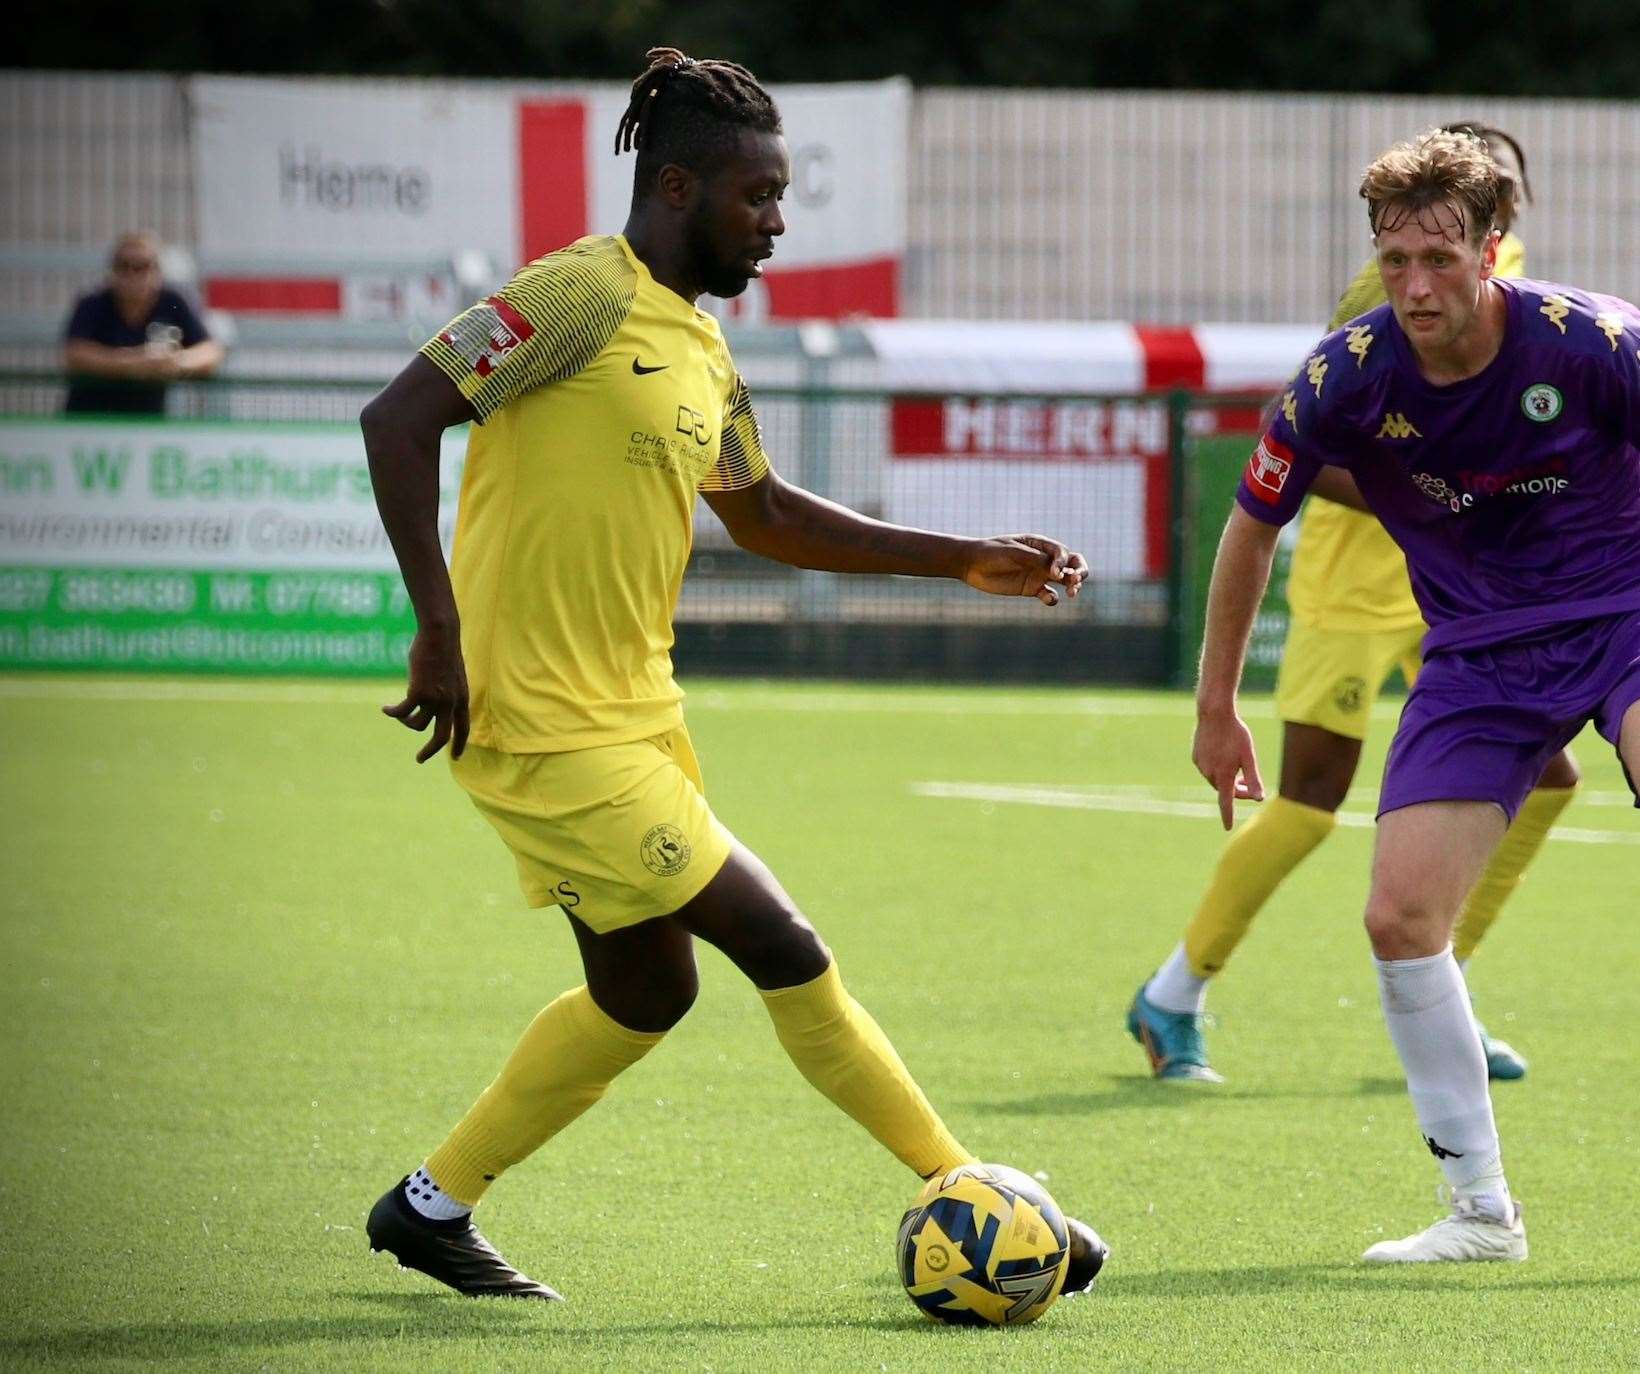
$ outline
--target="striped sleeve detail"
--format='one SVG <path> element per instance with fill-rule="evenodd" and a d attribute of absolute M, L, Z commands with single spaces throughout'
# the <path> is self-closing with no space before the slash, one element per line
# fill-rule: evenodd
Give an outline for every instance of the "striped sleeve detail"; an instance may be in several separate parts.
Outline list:
<path fill-rule="evenodd" d="M 587 238 L 535 261 L 520 270 L 502 290 L 464 312 L 422 348 L 421 353 L 449 376 L 472 406 L 480 423 L 510 401 L 536 388 L 570 378 L 594 361 L 626 319 L 636 295 L 636 274 L 614 238 Z"/>
<path fill-rule="evenodd" d="M 733 491 L 754 485 L 770 471 L 770 464 L 763 446 L 760 429 L 747 387 L 738 374 L 723 416 L 719 459 L 699 485 L 700 491 Z"/>

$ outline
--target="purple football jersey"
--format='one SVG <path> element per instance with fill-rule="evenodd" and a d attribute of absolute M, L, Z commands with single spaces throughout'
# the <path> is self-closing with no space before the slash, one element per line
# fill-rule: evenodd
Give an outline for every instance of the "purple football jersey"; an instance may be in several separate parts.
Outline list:
<path fill-rule="evenodd" d="M 1349 469 L 1369 506 L 1407 556 L 1414 593 L 1430 630 L 1425 651 L 1505 642 L 1549 625 L 1640 609 L 1640 311 L 1625 301 L 1547 282 L 1499 279 L 1508 306 L 1504 340 L 1496 358 L 1477 376 L 1439 387 L 1424 380 L 1387 303 L 1325 337 L 1294 380 L 1244 473 L 1237 500 L 1247 513 L 1270 524 L 1290 521 L 1322 463 Z"/>

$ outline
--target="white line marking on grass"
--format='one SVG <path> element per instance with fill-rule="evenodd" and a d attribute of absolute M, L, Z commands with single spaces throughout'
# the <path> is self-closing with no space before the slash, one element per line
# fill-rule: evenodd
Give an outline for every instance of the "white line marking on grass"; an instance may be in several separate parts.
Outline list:
<path fill-rule="evenodd" d="M 1019 696 L 1002 689 L 978 689 L 965 694 L 906 691 L 815 691 L 796 684 L 788 688 L 759 686 L 702 689 L 687 695 L 687 713 L 758 710 L 774 713 L 920 714 L 962 716 L 1038 716 L 1186 718 L 1194 714 L 1194 697 L 1184 693 L 1118 696 L 1063 693 Z M 65 701 L 197 702 L 201 703 L 383 705 L 403 695 L 399 679 L 325 681 L 58 678 L 0 676 L 0 700 Z M 1122 810 L 1116 799 L 1198 796 L 1198 787 L 1106 784 L 1096 790 L 1112 799 L 1109 804 L 1036 801 L 1041 805 L 1075 806 L 1084 809 Z M 1581 790 L 1577 805 L 1630 808 L 1634 799 L 1627 791 Z M 1274 701 L 1254 699 L 1240 703 L 1243 718 L 1266 720 L 1275 718 Z M 1208 812 L 1176 811 L 1134 805 L 1125 809 L 1177 815 L 1217 814 L 1213 805 L 1181 801 L 1185 805 L 1208 805 Z M 1374 718 L 1393 719 L 1399 716 L 1400 702 L 1376 703 Z M 1369 804 L 1377 798 L 1376 789 L 1354 789 L 1352 796 Z M 1560 838 L 1609 833 L 1555 829 Z M 1590 839 L 1589 843 L 1632 842 L 1618 834 L 1611 839 Z M 1340 812 L 1340 824 L 1357 825 L 1350 812 Z"/>
<path fill-rule="evenodd" d="M 1597 844 L 1640 844 L 1640 834 L 1594 830 L 1572 827 L 1557 826 L 1551 829 L 1548 838 L 1578 843 Z"/>
<path fill-rule="evenodd" d="M 1019 696 L 1002 687 L 977 689 L 971 694 L 923 694 L 908 692 L 808 692 L 797 686 L 789 690 L 701 690 L 688 694 L 685 712 L 708 710 L 764 710 L 777 713 L 876 713 L 893 714 L 1193 718 L 1195 701 L 1191 694 L 1158 692 L 1153 696 L 1102 697 L 1091 691 L 1086 697 L 1068 693 Z M 1247 719 L 1275 719 L 1273 701 L 1250 700 L 1239 703 L 1240 714 Z M 1397 719 L 1401 703 L 1375 704 L 1373 718 Z"/>
<path fill-rule="evenodd" d="M 931 781 L 911 784 L 912 794 L 941 799 L 954 799 L 1182 818 L 1219 820 L 1217 801 L 1178 801 L 1149 796 L 1139 789 L 1097 788 L 1084 789 L 1038 785 L 983 784 Z M 1602 845 L 1640 845 L 1640 833 L 1616 832 L 1556 826 L 1548 838 L 1569 842 Z M 1367 812 L 1339 811 L 1338 823 L 1349 828 L 1374 829 L 1375 817 Z"/>
<path fill-rule="evenodd" d="M 1167 800 L 1132 790 L 1088 789 L 1042 786 L 975 784 L 931 781 L 911 784 L 913 794 L 936 798 L 971 800 L 1085 810 L 1219 820 L 1219 810 L 1216 802 Z M 1355 812 L 1339 812 L 1339 824 L 1370 828 L 1375 823 L 1369 814 Z"/>
<path fill-rule="evenodd" d="M 942 696 L 905 693 L 811 693 L 797 689 L 789 693 L 753 690 L 744 692 L 704 691 L 688 695 L 685 711 L 758 710 L 780 713 L 922 714 L 959 716 L 978 715 L 1119 716 L 1182 717 L 1194 711 L 1193 698 L 1159 695 L 1154 698 L 1083 698 L 1070 695 L 1021 698 L 1000 692 Z M 1265 703 L 1251 703 L 1255 715 Z"/>
<path fill-rule="evenodd" d="M 1205 784 L 1197 782 L 1183 785 L 1160 785 L 1113 783 L 1101 783 L 1081 789 L 1101 794 L 1192 801 L 1199 801 Z M 1584 790 L 1577 792 L 1576 806 L 1631 809 L 1635 807 L 1635 797 L 1627 791 Z M 1351 787 L 1349 794 L 1350 800 L 1364 807 L 1375 807 L 1380 791 L 1372 787 Z"/>
<path fill-rule="evenodd" d="M 1188 694 L 1159 692 L 1152 696 L 1055 693 L 1022 696 L 1003 689 L 980 688 L 964 694 L 887 691 L 815 691 L 796 685 L 789 687 L 702 688 L 686 696 L 686 713 L 763 711 L 774 713 L 920 714 L 962 716 L 1033 716 L 1190 718 L 1195 713 L 1194 698 Z M 78 679 L 14 677 L 0 679 L 0 699 L 164 702 L 341 704 L 388 701 L 403 694 L 397 679 L 344 682 L 233 681 L 173 679 Z M 1240 705 L 1244 718 L 1265 720 L 1275 718 L 1271 701 L 1249 700 Z M 1393 719 L 1399 712 L 1399 703 L 1378 704 L 1373 714 Z"/>
<path fill-rule="evenodd" d="M 1635 797 L 1627 791 L 1606 791 L 1582 789 L 1577 793 L 1576 804 L 1603 807 L 1633 808 L 1635 804 Z"/>

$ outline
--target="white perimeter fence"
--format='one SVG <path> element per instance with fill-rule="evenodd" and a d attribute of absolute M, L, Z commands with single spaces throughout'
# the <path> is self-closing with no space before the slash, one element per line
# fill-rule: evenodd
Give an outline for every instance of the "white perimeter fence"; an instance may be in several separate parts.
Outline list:
<path fill-rule="evenodd" d="M 1363 166 L 1392 141 L 1435 123 L 1474 117 L 1506 127 L 1523 142 L 1537 200 L 1521 222 L 1532 274 L 1640 299 L 1640 102 L 1372 97 L 926 90 L 915 93 L 911 121 L 902 314 L 930 319 L 1107 319 L 1170 323 L 1322 320 L 1367 248 L 1366 220 L 1354 192 Z M 197 233 L 186 77 L 0 72 L 0 244 L 103 252 L 115 232 L 142 225 L 187 248 Z M 56 313 L 90 283 L 73 273 L 35 267 L 0 279 L 0 310 Z M 499 82 L 439 82 L 443 91 L 524 89 Z"/>

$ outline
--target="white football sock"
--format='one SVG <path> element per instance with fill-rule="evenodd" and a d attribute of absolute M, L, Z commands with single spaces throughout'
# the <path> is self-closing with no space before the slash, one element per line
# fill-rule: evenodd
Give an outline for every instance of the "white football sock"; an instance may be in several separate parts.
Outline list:
<path fill-rule="evenodd" d="M 1503 1219 L 1510 1214 L 1509 1194 L 1502 1171 L 1500 1146 L 1489 1094 L 1487 1066 L 1462 975 L 1450 948 L 1437 955 L 1408 960 L 1375 961 L 1386 1022 L 1406 1073 L 1408 1087 L 1423 1136 L 1455 1193 L 1474 1198 L 1485 1210 Z"/>
<path fill-rule="evenodd" d="M 1204 1014 L 1208 980 L 1197 976 L 1191 968 L 1183 942 L 1146 985 L 1145 998 L 1159 1008 L 1169 1012 L 1199 1016 Z"/>
<path fill-rule="evenodd" d="M 472 1210 L 471 1206 L 454 1200 L 445 1195 L 424 1167 L 419 1167 L 404 1183 L 405 1196 L 411 1207 L 419 1214 L 431 1220 L 455 1220 L 469 1215 Z"/>

